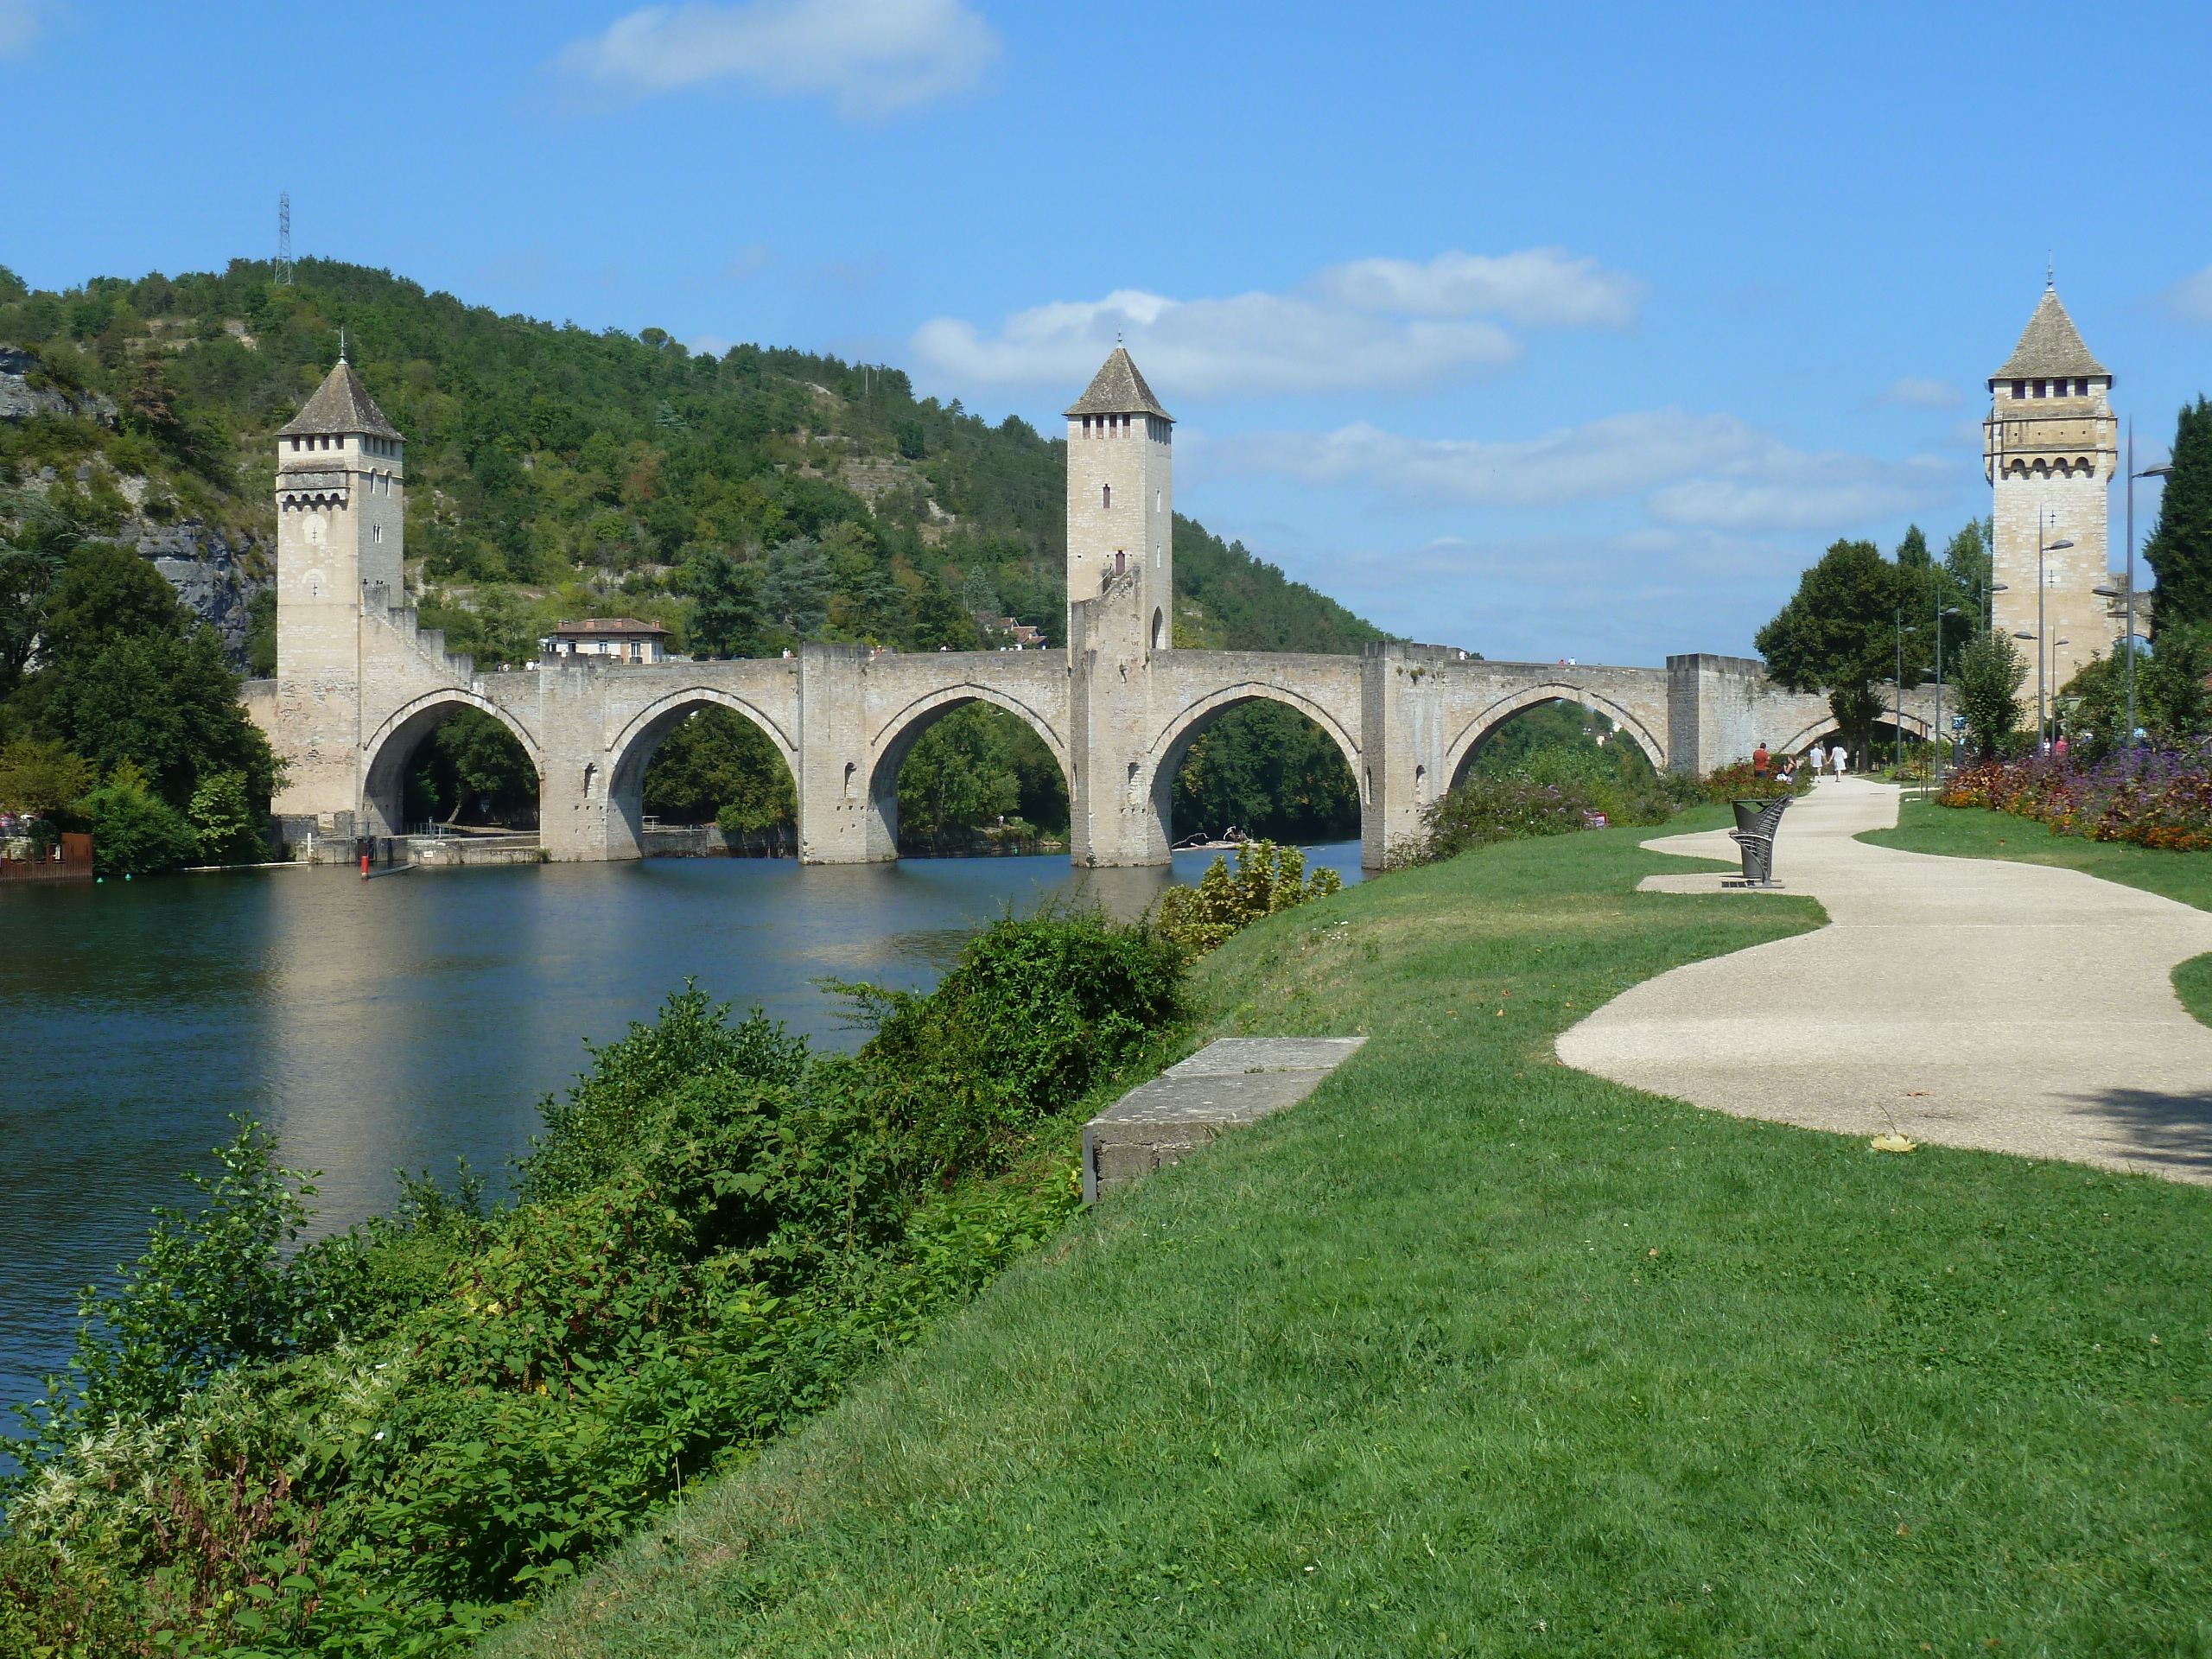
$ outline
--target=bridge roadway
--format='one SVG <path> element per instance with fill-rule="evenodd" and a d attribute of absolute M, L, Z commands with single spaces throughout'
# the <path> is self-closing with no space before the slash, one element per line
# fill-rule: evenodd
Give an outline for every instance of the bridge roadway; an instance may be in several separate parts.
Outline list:
<path fill-rule="evenodd" d="M 294 751 L 294 774 L 321 777 L 323 801 L 353 800 L 356 808 L 286 816 L 287 835 L 399 834 L 407 765 L 419 742 L 460 705 L 482 709 L 512 730 L 538 769 L 542 845 L 555 860 L 620 860 L 642 856 L 643 779 L 654 751 L 675 725 L 705 706 L 728 708 L 756 725 L 790 766 L 797 785 L 800 856 L 813 862 L 875 861 L 897 857 L 897 777 L 907 753 L 934 721 L 971 701 L 989 703 L 1025 721 L 1052 752 L 1069 783 L 1077 865 L 1153 864 L 1167 861 L 1173 780 L 1191 743 L 1224 711 L 1256 699 L 1281 702 L 1308 716 L 1335 741 L 1360 791 L 1363 862 L 1374 868 L 1394 841 L 1417 833 L 1421 809 L 1463 777 L 1482 740 L 1522 709 L 1564 697 L 1607 714 L 1659 768 L 1701 772 L 1745 757 L 1762 741 L 1778 750 L 1800 747 L 1832 727 L 1824 699 L 1781 691 L 1756 661 L 1705 655 L 1671 657 L 1664 669 L 1489 663 L 1449 649 L 1392 643 L 1369 647 L 1361 657 L 1155 649 L 1109 582 L 1099 598 L 1072 606 L 1070 650 L 909 654 L 809 644 L 790 658 L 601 666 L 561 664 L 481 674 L 404 608 L 359 612 L 358 677 L 351 685 L 282 679 L 251 686 L 247 702 L 267 727 L 329 734 Z M 1923 692 L 1908 699 L 1906 728 L 1925 734 L 1932 710 Z"/>

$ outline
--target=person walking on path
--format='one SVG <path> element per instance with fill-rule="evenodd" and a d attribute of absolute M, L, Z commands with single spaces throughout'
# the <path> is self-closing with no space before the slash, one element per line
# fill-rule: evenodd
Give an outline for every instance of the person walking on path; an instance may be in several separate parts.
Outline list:
<path fill-rule="evenodd" d="M 1838 780 L 1842 780 L 1847 771 L 1848 751 L 1840 743 L 1833 747 L 1830 752 L 1835 776 Z"/>
<path fill-rule="evenodd" d="M 1754 778 L 1765 779 L 1770 772 L 1771 759 L 1770 751 L 1762 741 L 1757 747 L 1751 758 Z"/>
<path fill-rule="evenodd" d="M 1816 739 L 1808 753 L 1808 760 L 1813 777 L 1817 780 L 1824 774 L 1827 760 L 1827 754 L 1823 744 Z"/>

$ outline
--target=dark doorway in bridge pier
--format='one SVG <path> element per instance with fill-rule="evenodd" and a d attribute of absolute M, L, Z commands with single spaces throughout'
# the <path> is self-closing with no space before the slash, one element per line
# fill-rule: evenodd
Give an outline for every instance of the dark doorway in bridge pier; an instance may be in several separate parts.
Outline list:
<path fill-rule="evenodd" d="M 1230 707 L 1192 741 L 1178 770 L 1172 800 L 1172 840 L 1221 839 L 1233 829 L 1249 837 L 1306 844 L 1351 840 L 1360 834 L 1360 804 L 1357 783 L 1338 745 L 1324 728 L 1294 707 L 1269 701 L 1254 701 Z"/>
<path fill-rule="evenodd" d="M 456 705 L 435 728 L 419 740 L 404 762 L 404 828 L 408 832 L 426 832 L 439 825 L 537 830 L 539 820 L 540 783 L 536 768 L 522 745 L 502 721 L 471 705 Z"/>
<path fill-rule="evenodd" d="M 1633 736 L 1603 713 L 1565 698 L 1530 706 L 1495 726 L 1473 748 L 1455 785 L 1473 774 L 1493 779 L 1523 777 L 1544 784 L 1577 781 L 1640 797 L 1658 791 L 1662 784 L 1647 754 Z"/>
<path fill-rule="evenodd" d="M 898 846 L 905 857 L 1065 853 L 1071 814 L 1066 781 L 1052 751 L 1024 719 L 988 703 L 971 701 L 938 719 L 916 741 L 900 765 L 897 779 Z"/>
<path fill-rule="evenodd" d="M 771 740 L 747 717 L 718 704 L 696 708 L 663 737 L 645 771 L 642 791 L 644 811 L 667 826 L 719 825 L 727 850 L 737 856 L 796 856 L 796 791 L 790 769 Z"/>

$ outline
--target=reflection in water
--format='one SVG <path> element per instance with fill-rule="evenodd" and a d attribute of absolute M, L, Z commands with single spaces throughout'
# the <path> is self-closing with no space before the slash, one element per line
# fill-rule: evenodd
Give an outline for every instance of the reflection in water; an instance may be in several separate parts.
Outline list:
<path fill-rule="evenodd" d="M 492 1173 L 525 1147 L 539 1101 L 588 1063 L 582 1040 L 609 1041 L 687 980 L 741 1007 L 754 1002 L 829 1047 L 857 1045 L 818 978 L 863 978 L 918 989 L 935 982 L 967 935 L 1005 910 L 1066 894 L 1131 917 L 1153 902 L 1169 880 L 1165 869 L 1071 873 L 1065 858 L 912 860 L 893 865 L 807 868 L 783 860 L 685 860 L 398 874 L 367 881 L 331 867 L 0 892 L 0 1052 L 9 1061 L 0 1105 L 15 1183 L 0 1222 L 0 1406 L 30 1396 L 36 1377 L 66 1361 L 77 1291 L 140 1250 L 149 1207 L 190 1196 L 176 1177 L 231 1134 L 228 1114 L 252 1114 L 277 1131 L 289 1166 L 321 1170 L 318 1226 L 341 1229 L 391 1204 L 395 1167 L 449 1172 L 457 1155 Z M 1316 849 L 1313 861 L 1357 879 L 1357 845 Z M 1180 855 L 1174 874 L 1194 881 L 1211 855 Z"/>

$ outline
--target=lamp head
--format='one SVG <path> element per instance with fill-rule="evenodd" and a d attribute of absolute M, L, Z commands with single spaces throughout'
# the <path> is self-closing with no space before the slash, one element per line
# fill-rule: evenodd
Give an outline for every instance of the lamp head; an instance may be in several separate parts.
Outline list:
<path fill-rule="evenodd" d="M 2069 539 L 2062 539 L 2046 544 L 2044 551 L 2056 551 L 2067 550 L 2075 546 L 2075 543 Z"/>
<path fill-rule="evenodd" d="M 2137 478 L 2165 477 L 2171 474 L 2172 468 L 2170 464 L 2162 464 L 2144 469 L 2133 475 Z"/>
<path fill-rule="evenodd" d="M 2121 591 L 2108 585 L 2101 585 L 2092 589 L 2094 595 L 2109 599 L 2125 597 Z"/>

